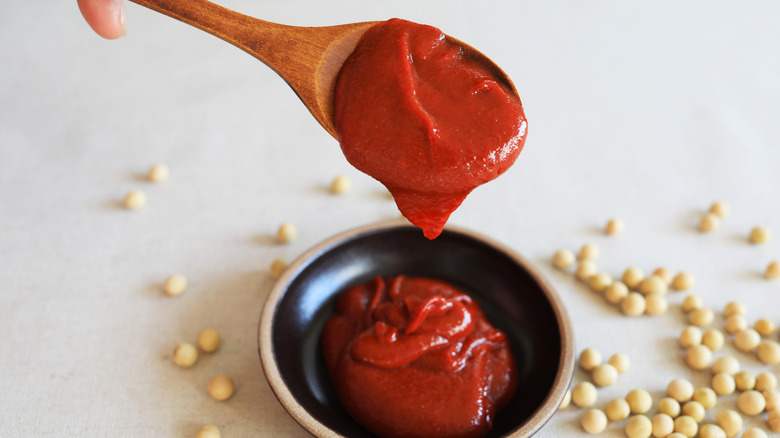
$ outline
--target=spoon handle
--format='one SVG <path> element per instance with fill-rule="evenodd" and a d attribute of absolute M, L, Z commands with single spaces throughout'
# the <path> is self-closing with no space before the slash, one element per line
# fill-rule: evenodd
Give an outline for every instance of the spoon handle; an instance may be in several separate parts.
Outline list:
<path fill-rule="evenodd" d="M 344 25 L 321 27 L 303 27 L 283 25 L 262 20 L 238 13 L 205 0 L 129 0 L 200 29 L 240 48 L 264 63 L 282 77 L 291 87 L 316 119 L 334 138 L 338 138 L 333 118 L 333 104 L 336 79 L 343 63 L 352 52 L 360 37 L 374 22 L 355 23 Z"/>
<path fill-rule="evenodd" d="M 193 26 L 230 43 L 251 54 L 272 68 L 278 63 L 273 48 L 280 44 L 299 44 L 303 42 L 299 33 L 291 31 L 302 28 L 274 23 L 247 16 L 223 7 L 206 0 L 129 0 L 133 2 Z"/>

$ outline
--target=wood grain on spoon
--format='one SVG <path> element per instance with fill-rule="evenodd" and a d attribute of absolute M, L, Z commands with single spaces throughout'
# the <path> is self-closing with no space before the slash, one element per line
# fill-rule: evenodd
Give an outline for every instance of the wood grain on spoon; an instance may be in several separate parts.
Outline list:
<path fill-rule="evenodd" d="M 352 52 L 363 33 L 376 22 L 368 22 L 322 27 L 300 27 L 277 24 L 247 16 L 225 8 L 205 0 L 129 0 L 191 25 L 220 38 L 251 54 L 271 68 L 289 84 L 316 119 L 334 138 L 338 138 L 334 123 L 333 111 L 335 83 L 343 63 Z"/>
<path fill-rule="evenodd" d="M 285 25 L 269 22 L 238 13 L 205 0 L 129 0 L 135 3 L 144 6 L 198 28 L 222 39 L 249 53 L 270 67 L 290 85 L 315 118 L 332 136 L 338 140 L 334 119 L 334 107 L 335 85 L 343 64 L 353 51 L 363 33 L 377 22 L 365 22 L 323 27 L 302 27 Z M 460 46 L 465 55 L 481 63 L 516 96 L 517 92 L 508 76 L 487 57 L 467 44 L 447 36 L 450 41 Z"/>

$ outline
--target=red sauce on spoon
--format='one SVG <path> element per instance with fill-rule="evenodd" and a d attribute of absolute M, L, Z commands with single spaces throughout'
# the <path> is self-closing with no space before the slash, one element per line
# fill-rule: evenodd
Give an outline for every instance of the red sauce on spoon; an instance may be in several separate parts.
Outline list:
<path fill-rule="evenodd" d="M 527 125 L 521 102 L 514 92 L 497 80 L 485 66 L 465 54 L 461 46 L 451 43 L 439 29 L 398 19 L 392 19 L 374 26 L 367 31 L 343 66 L 337 82 L 335 100 L 335 121 L 343 154 L 352 165 L 383 183 L 392 193 L 400 211 L 430 239 L 438 236 L 450 215 L 474 188 L 499 176 L 513 164 L 524 145 Z"/>

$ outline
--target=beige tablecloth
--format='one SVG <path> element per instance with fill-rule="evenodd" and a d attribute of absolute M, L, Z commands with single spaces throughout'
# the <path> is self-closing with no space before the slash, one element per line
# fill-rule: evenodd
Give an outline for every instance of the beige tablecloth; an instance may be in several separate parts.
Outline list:
<path fill-rule="evenodd" d="M 256 349 L 259 311 L 272 283 L 268 268 L 274 257 L 293 258 L 324 238 L 348 228 L 398 216 L 380 184 L 346 164 L 337 143 L 320 128 L 282 80 L 260 62 L 214 37 L 133 4 L 127 6 L 128 35 L 117 42 L 101 40 L 84 24 L 74 1 L 5 1 L 0 6 L 0 310 L 0 436 L 90 436 L 95 437 L 194 436 L 201 424 L 217 423 L 225 437 L 304 437 L 308 434 L 285 413 L 264 379 Z M 764 316 L 780 322 L 780 281 L 768 282 L 760 276 L 770 260 L 780 258 L 780 28 L 777 2 L 676 1 L 636 2 L 492 1 L 379 2 L 294 0 L 285 2 L 226 0 L 224 6 L 271 21 L 310 26 L 401 17 L 436 26 L 484 51 L 510 74 L 522 96 L 530 125 L 526 149 L 514 167 L 497 180 L 474 191 L 450 221 L 496 238 L 534 261 L 568 304 L 579 347 L 592 346 L 606 355 L 624 351 L 633 361 L 631 370 L 599 393 L 598 407 L 638 386 L 659 398 L 670 379 L 685 376 L 698 386 L 708 383 L 709 373 L 688 370 L 675 340 L 684 323 L 681 293 L 671 294 L 668 314 L 630 319 L 548 262 L 555 250 L 595 242 L 600 248 L 599 269 L 616 276 L 632 264 L 648 271 L 660 266 L 697 275 L 695 290 L 717 313 L 714 327 L 723 327 L 722 307 L 735 298 L 747 304 L 749 322 Z M 180 342 L 194 342 L 201 328 L 215 326 L 223 336 L 223 347 L 188 370 L 171 363 L 171 351 Z M 727 201 L 733 210 L 716 232 L 704 236 L 695 230 L 700 216 L 716 198 Z M 539 437 L 580 436 L 580 410 L 569 409 L 553 418 Z M 206 394 L 207 381 L 218 372 L 233 376 L 238 390 L 228 402 L 216 402 Z M 174 299 L 161 294 L 161 283 L 172 273 L 186 274 L 190 287 Z M 278 225 L 288 221 L 298 225 L 299 238 L 285 247 L 272 243 Z M 760 247 L 746 243 L 749 228 L 760 223 L 775 231 L 775 239 Z M 149 202 L 137 212 L 121 209 L 122 197 L 135 187 L 145 191 Z M 171 178 L 160 185 L 145 181 L 144 172 L 157 161 L 170 166 Z M 353 180 L 353 190 L 339 198 L 326 193 L 332 178 L 341 173 Z M 745 369 L 779 371 L 735 350 L 730 342 L 718 355 L 736 354 Z M 600 231 L 609 217 L 623 217 L 627 228 L 621 236 L 607 237 Z M 728 397 L 706 415 L 710 422 L 719 408 L 735 407 L 735 397 Z M 622 436 L 621 424 L 612 424 L 605 436 Z M 746 418 L 748 425 L 764 425 L 763 418 Z M 589 378 L 578 370 L 575 382 Z"/>

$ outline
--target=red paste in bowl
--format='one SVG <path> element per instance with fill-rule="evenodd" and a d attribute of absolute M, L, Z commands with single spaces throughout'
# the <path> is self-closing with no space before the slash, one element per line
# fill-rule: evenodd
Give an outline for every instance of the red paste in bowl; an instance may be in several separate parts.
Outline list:
<path fill-rule="evenodd" d="M 485 436 L 490 430 L 496 412 L 504 407 L 515 394 L 517 383 L 516 367 L 505 334 L 489 324 L 477 303 L 465 293 L 446 283 L 433 279 L 398 276 L 386 280 L 378 277 L 372 282 L 355 286 L 345 291 L 338 299 L 335 314 L 325 325 L 321 343 L 327 367 L 339 398 L 350 415 L 372 432 L 382 437 L 460 438 Z"/>
<path fill-rule="evenodd" d="M 342 68 L 336 85 L 335 106 L 335 122 L 343 154 L 352 165 L 383 183 L 392 193 L 400 211 L 430 239 L 438 236 L 450 215 L 474 188 L 499 176 L 513 164 L 524 145 L 527 125 L 521 102 L 514 91 L 507 88 L 482 64 L 465 53 L 461 45 L 450 40 L 439 29 L 398 19 L 393 19 L 370 27 Z"/>

